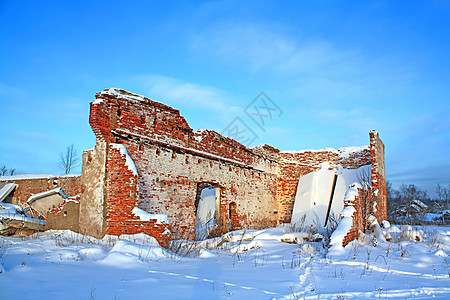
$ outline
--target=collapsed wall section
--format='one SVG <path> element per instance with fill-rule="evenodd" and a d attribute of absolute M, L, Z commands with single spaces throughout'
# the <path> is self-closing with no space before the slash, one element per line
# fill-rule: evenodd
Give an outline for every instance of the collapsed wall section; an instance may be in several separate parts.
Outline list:
<path fill-rule="evenodd" d="M 340 215 L 340 221 L 337 227 L 331 236 L 329 245 L 331 248 L 330 250 L 336 249 L 341 249 L 347 245 L 350 242 L 358 238 L 359 232 L 364 230 L 363 214 L 362 209 L 362 202 L 364 202 L 362 191 L 362 185 L 355 183 L 349 186 L 344 199 L 344 208 Z"/>
<path fill-rule="evenodd" d="M 79 223 L 80 201 L 80 196 L 70 197 L 67 199 L 57 207 L 50 209 L 47 213 L 45 228 L 45 230 L 53 229 L 58 230 L 71 230 L 75 232 L 80 232 Z"/>
<path fill-rule="evenodd" d="M 60 187 L 69 195 L 77 195 L 81 193 L 80 182 L 80 175 L 74 175 L 72 174 L 59 176 L 57 175 L 39 175 L 35 174 L 31 175 L 23 174 L 25 175 L 7 176 L 0 177 L 0 188 L 9 183 L 14 183 L 17 185 L 15 189 L 12 193 L 11 203 L 22 206 L 24 208 L 28 206 L 27 201 L 32 195 L 48 191 Z"/>
<path fill-rule="evenodd" d="M 370 165 L 372 161 L 371 157 L 371 153 L 368 146 L 360 147 L 349 147 L 337 149 L 331 149 L 292 151 L 282 151 L 278 154 L 277 187 L 278 221 L 281 223 L 287 223 L 291 222 L 293 207 L 300 177 L 319 170 L 322 163 L 328 163 L 329 170 L 334 170 L 339 165 L 344 168 L 349 169 L 357 169 L 366 165 Z"/>
<path fill-rule="evenodd" d="M 150 138 L 179 145 L 186 146 L 193 134 L 192 130 L 189 126 L 184 118 L 179 113 L 179 111 L 168 106 L 154 101 L 148 98 L 130 93 L 119 89 L 112 88 L 96 94 L 96 100 L 91 103 L 90 121 L 89 121 L 97 139 L 108 142 L 114 142 L 115 138 L 114 135 L 118 129 L 137 133 Z"/>
<path fill-rule="evenodd" d="M 232 139 L 221 135 L 213 130 L 198 130 L 195 134 L 178 110 L 140 95 L 136 95 L 120 89 L 112 88 L 96 94 L 96 100 L 91 103 L 90 123 L 98 141 L 115 142 L 118 136 L 142 137 L 148 140 L 166 147 L 172 147 L 185 148 L 232 161 L 248 166 L 275 173 L 277 149 L 266 145 L 251 149 Z"/>

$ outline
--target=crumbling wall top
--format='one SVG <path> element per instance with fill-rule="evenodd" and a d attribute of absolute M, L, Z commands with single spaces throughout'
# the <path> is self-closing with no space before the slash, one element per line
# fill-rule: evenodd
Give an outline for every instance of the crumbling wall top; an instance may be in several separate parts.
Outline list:
<path fill-rule="evenodd" d="M 98 104 L 102 102 L 106 98 L 111 98 L 122 99 L 132 101 L 136 101 L 149 104 L 155 106 L 160 107 L 165 110 L 175 113 L 179 114 L 179 110 L 173 108 L 169 106 L 155 101 L 142 95 L 132 93 L 122 89 L 116 88 L 108 88 L 103 91 L 96 93 L 96 100 L 93 101 L 93 104 Z"/>
<path fill-rule="evenodd" d="M 149 143 L 159 146 L 170 147 L 183 152 L 200 152 L 212 155 L 216 157 L 234 161 L 249 167 L 255 166 L 259 169 L 265 169 L 270 168 L 270 164 L 265 163 L 266 160 L 276 161 L 278 150 L 267 145 L 259 149 L 249 148 L 235 140 L 220 134 L 213 130 L 199 130 L 194 133 L 192 129 L 179 111 L 169 106 L 162 104 L 140 95 L 134 94 L 118 88 L 110 88 L 96 94 L 96 99 L 91 104 L 90 124 L 98 140 L 106 141 L 108 143 L 121 143 L 123 139 L 132 140 L 139 145 Z"/>

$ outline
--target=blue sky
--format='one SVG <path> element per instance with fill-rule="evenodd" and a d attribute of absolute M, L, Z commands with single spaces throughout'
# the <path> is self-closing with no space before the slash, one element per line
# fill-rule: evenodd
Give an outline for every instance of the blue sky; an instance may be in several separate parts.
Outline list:
<path fill-rule="evenodd" d="M 376 129 L 385 143 L 387 177 L 395 185 L 412 182 L 432 193 L 436 184 L 450 184 L 450 54 L 450 1 L 257 1 L 172 2 L 156 1 L 1 1 L 0 5 L 0 99 L 2 118 L 0 152 L 0 165 L 4 164 L 20 173 L 62 173 L 58 166 L 58 155 L 72 142 L 80 152 L 96 143 L 88 122 L 89 106 L 96 92 L 111 87 L 117 87 L 141 94 L 179 109 L 194 130 L 208 128 L 221 132 L 234 118 L 239 117 L 252 127 L 258 136 L 256 143 L 266 143 L 283 150 L 368 145 L 368 131 Z M 254 125 L 242 111 L 262 90 L 282 109 L 283 114 L 267 123 L 264 131 Z"/>

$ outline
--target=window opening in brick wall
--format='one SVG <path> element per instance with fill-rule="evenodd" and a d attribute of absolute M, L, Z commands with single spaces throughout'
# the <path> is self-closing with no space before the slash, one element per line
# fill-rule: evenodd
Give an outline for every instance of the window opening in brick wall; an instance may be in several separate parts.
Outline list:
<path fill-rule="evenodd" d="M 229 227 L 230 231 L 234 230 L 238 227 L 238 223 L 237 206 L 235 202 L 231 202 L 229 205 Z"/>

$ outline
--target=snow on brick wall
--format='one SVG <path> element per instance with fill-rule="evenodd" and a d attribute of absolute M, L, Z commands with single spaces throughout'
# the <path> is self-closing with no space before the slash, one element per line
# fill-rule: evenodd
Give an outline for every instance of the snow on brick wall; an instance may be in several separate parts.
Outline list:
<path fill-rule="evenodd" d="M 328 162 L 331 169 L 340 164 L 343 168 L 356 169 L 364 165 L 377 164 L 372 169 L 378 186 L 382 187 L 384 179 L 380 171 L 381 160 L 380 144 L 376 138 L 371 142 L 371 146 L 316 150 L 292 151 L 279 152 L 276 148 L 265 145 L 252 148 L 248 148 L 234 140 L 223 136 L 212 130 L 193 131 L 178 110 L 144 97 L 117 89 L 109 89 L 96 94 L 96 100 L 91 103 L 90 123 L 97 139 L 97 143 L 107 143 L 106 173 L 104 182 L 107 231 L 117 233 L 125 228 L 132 231 L 135 220 L 130 211 L 136 206 L 151 214 L 167 214 L 173 232 L 182 237 L 195 237 L 196 199 L 199 184 L 210 183 L 220 191 L 218 222 L 226 231 L 230 225 L 230 210 L 235 221 L 233 227 L 248 228 L 259 226 L 263 223 L 267 225 L 274 225 L 278 222 L 290 222 L 299 177 L 317 170 L 322 162 Z M 135 166 L 137 174 L 133 174 L 125 164 L 126 156 L 120 154 L 119 150 L 112 148 L 111 144 L 123 145 Z"/>
<path fill-rule="evenodd" d="M 136 166 L 138 174 L 135 184 L 136 190 L 118 191 L 118 184 L 112 186 L 112 180 L 106 183 L 108 212 L 105 219 L 118 218 L 109 203 L 118 197 L 128 197 L 127 193 L 137 193 L 139 200 L 138 207 L 152 214 L 166 214 L 174 231 L 181 235 L 193 235 L 195 228 L 195 201 L 198 183 L 209 182 L 220 188 L 220 223 L 225 228 L 229 228 L 229 204 L 236 202 L 236 210 L 242 226 L 260 225 L 261 221 L 275 225 L 276 221 L 275 209 L 276 205 L 276 157 L 278 150 L 268 146 L 261 146 L 252 149 L 210 130 L 202 130 L 194 133 L 179 111 L 141 96 L 137 96 L 127 92 L 115 89 L 109 89 L 96 95 L 98 101 L 92 102 L 90 122 L 98 141 L 105 141 L 109 144 L 123 144 Z M 127 173 L 122 170 L 114 170 L 117 156 L 113 150 L 109 150 L 106 165 L 108 174 L 106 178 L 110 180 L 111 172 L 117 172 L 116 180 L 124 180 Z M 123 210 L 118 209 L 116 214 L 122 214 Z"/>
<path fill-rule="evenodd" d="M 8 183 L 15 183 L 17 186 L 13 193 L 12 204 L 20 205 L 23 207 L 27 207 L 27 201 L 32 195 L 54 189 L 59 187 L 63 188 L 66 193 L 72 197 L 81 193 L 80 175 L 64 175 L 60 176 L 56 175 L 18 175 L 16 176 L 6 176 L 0 177 L 0 188 Z"/>
<path fill-rule="evenodd" d="M 145 233 L 156 238 L 161 245 L 168 246 L 170 238 L 170 225 L 166 223 L 161 223 L 157 218 L 143 221 L 132 210 L 139 206 L 138 175 L 128 166 L 131 164 L 129 156 L 119 147 L 112 145 L 109 149 L 107 157 L 106 182 L 107 193 L 105 198 L 106 206 L 106 233 L 119 236 L 123 234 Z"/>
<path fill-rule="evenodd" d="M 129 141 L 123 141 L 130 155 L 134 160 L 140 175 L 139 180 L 139 196 L 140 200 L 139 207 L 152 214 L 167 214 L 172 227 L 177 234 L 182 237 L 190 237 L 195 236 L 195 202 L 198 183 L 209 182 L 220 189 L 220 209 L 221 223 L 224 229 L 229 228 L 229 205 L 234 201 L 237 205 L 237 211 L 243 227 L 256 225 L 263 221 L 276 225 L 276 218 L 274 214 L 275 206 L 275 200 L 276 180 L 275 175 L 258 170 L 237 166 L 229 162 L 197 155 L 193 153 L 179 151 L 147 143 L 142 139 L 143 145 L 138 146 Z"/>
<path fill-rule="evenodd" d="M 102 99 L 98 104 L 91 103 L 90 123 L 97 138 L 103 140 L 114 143 L 116 138 L 117 134 L 139 136 L 166 145 L 188 148 L 220 157 L 225 158 L 243 165 L 252 166 L 256 168 L 274 172 L 275 164 L 274 157 L 278 150 L 270 147 L 251 149 L 230 138 L 223 136 L 212 130 L 200 130 L 194 133 L 184 118 L 177 110 L 142 96 L 138 96 L 122 90 L 114 89 L 109 89 L 96 94 L 97 100 Z M 263 158 L 272 156 L 272 160 Z"/>
<path fill-rule="evenodd" d="M 338 165 L 348 169 L 357 169 L 363 166 L 371 164 L 371 154 L 367 145 L 362 147 L 354 147 L 335 149 L 309 150 L 297 151 L 283 151 L 278 154 L 278 160 L 277 197 L 279 222 L 285 222 L 287 223 L 291 221 L 292 214 L 298 182 L 300 177 L 320 169 L 320 165 L 325 162 L 329 163 L 330 169 L 334 168 Z"/>

